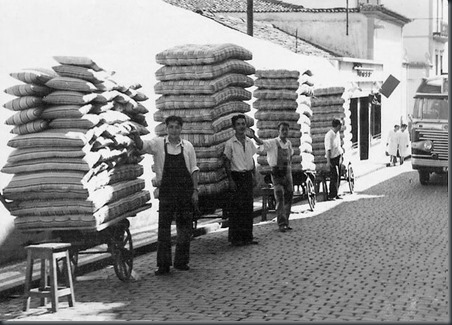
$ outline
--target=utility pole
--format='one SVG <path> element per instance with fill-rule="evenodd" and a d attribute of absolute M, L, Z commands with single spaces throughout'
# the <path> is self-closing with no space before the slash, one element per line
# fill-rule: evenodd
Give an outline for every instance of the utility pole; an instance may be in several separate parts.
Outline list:
<path fill-rule="evenodd" d="M 253 0 L 247 0 L 247 34 L 251 36 L 253 36 Z"/>
<path fill-rule="evenodd" d="M 295 53 L 299 52 L 297 51 L 298 43 L 298 27 L 295 32 Z"/>
<path fill-rule="evenodd" d="M 346 0 L 346 34 L 348 37 L 349 33 L 349 2 L 350 1 Z"/>

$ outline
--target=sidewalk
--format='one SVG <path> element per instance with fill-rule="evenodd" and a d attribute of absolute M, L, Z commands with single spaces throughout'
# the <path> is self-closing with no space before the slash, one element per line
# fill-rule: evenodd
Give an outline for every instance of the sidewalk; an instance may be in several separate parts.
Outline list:
<path fill-rule="evenodd" d="M 0 296 L 7 296 L 13 294 L 20 294 L 24 284 L 26 261 L 0 267 Z M 371 159 L 363 161 L 359 161 L 356 157 L 351 157 L 350 161 L 353 167 L 355 179 L 357 179 L 372 172 L 386 167 L 388 160 L 383 151 L 376 146 L 372 151 Z M 132 233 L 133 244 L 137 254 L 140 252 L 148 252 L 156 250 L 157 236 L 157 227 L 142 230 L 138 233 Z M 78 272 L 82 273 L 107 266 L 109 262 L 110 254 L 108 253 L 97 254 L 79 255 L 78 268 Z M 216 215 L 210 215 L 209 218 L 198 220 L 197 228 L 194 235 L 198 237 L 219 229 L 222 225 L 221 212 Z M 255 218 L 260 218 L 262 207 L 262 202 L 260 197 L 254 201 L 254 210 Z M 39 267 L 35 266 L 33 276 L 34 281 L 39 279 Z M 172 228 L 172 236 L 176 236 L 176 230 L 174 225 Z"/>

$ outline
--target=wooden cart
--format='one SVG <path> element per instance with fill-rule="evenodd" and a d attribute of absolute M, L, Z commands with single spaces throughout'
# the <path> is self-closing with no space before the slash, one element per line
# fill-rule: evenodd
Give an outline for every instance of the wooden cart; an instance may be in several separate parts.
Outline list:
<path fill-rule="evenodd" d="M 45 228 L 21 229 L 21 231 L 26 232 L 46 231 L 50 232 L 50 236 L 49 240 L 53 242 L 58 241 L 72 244 L 69 250 L 72 274 L 75 279 L 79 254 L 95 254 L 110 253 L 114 270 L 118 278 L 122 281 L 128 281 L 132 275 L 134 253 L 132 237 L 129 229 L 130 223 L 128 218 L 136 216 L 140 212 L 147 210 L 152 206 L 150 202 L 145 205 L 125 213 L 119 217 L 93 228 L 86 227 L 74 228 L 57 227 L 51 228 Z M 0 193 L 0 200 L 9 211 L 9 201 L 8 203 Z M 103 244 L 107 245 L 107 250 L 92 250 L 92 249 Z"/>

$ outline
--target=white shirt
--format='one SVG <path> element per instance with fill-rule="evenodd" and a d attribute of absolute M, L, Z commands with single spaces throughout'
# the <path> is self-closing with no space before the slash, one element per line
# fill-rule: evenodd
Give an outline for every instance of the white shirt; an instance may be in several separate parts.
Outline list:
<path fill-rule="evenodd" d="M 325 157 L 327 157 L 328 150 L 331 150 L 331 153 L 330 158 L 335 158 L 342 154 L 343 152 L 341 145 L 340 133 L 338 132 L 336 133 L 331 129 L 326 133 L 324 141 L 325 151 Z"/>
<path fill-rule="evenodd" d="M 266 140 L 262 140 L 263 144 L 259 146 L 259 151 L 266 151 L 267 153 L 267 158 L 268 164 L 272 167 L 276 166 L 277 165 L 278 153 L 278 141 L 282 149 L 289 149 L 289 156 L 291 157 L 294 153 L 291 142 L 288 139 L 285 144 L 282 141 L 279 136 L 277 138 Z"/>
<path fill-rule="evenodd" d="M 183 152 L 185 163 L 190 174 L 198 170 L 196 156 L 195 151 L 193 145 L 189 141 L 182 139 L 179 143 L 175 145 L 170 143 L 167 136 L 165 137 L 157 137 L 149 140 L 147 139 L 143 140 L 143 145 L 142 152 L 150 154 L 154 156 L 154 168 L 156 175 L 155 182 L 155 186 L 160 186 L 162 177 L 165 159 L 165 152 L 164 147 L 166 141 L 167 144 L 167 150 L 168 154 L 176 155 L 181 153 L 182 147 L 184 148 Z"/>
<path fill-rule="evenodd" d="M 257 153 L 257 149 L 253 142 L 247 137 L 245 137 L 245 151 L 241 142 L 234 136 L 226 142 L 224 152 L 225 156 L 231 161 L 231 171 L 242 172 L 246 171 L 250 171 L 254 169 L 254 160 L 253 156 Z"/>

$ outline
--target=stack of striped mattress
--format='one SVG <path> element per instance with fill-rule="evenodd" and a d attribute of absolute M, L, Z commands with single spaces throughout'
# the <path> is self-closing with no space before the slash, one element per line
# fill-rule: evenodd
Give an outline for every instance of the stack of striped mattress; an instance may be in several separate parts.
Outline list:
<path fill-rule="evenodd" d="M 302 159 L 301 164 L 303 170 L 314 171 L 316 170 L 316 166 L 314 162 L 314 158 L 312 145 L 311 128 L 311 120 L 313 113 L 311 106 L 311 98 L 313 94 L 314 89 L 314 85 L 312 81 L 312 74 L 310 70 L 306 70 L 300 77 L 300 84 L 298 102 L 298 107 L 297 111 L 301 114 L 301 137 L 300 154 Z"/>
<path fill-rule="evenodd" d="M 155 131 L 158 136 L 166 135 L 165 119 L 169 116 L 174 115 L 182 117 L 184 122 L 181 136 L 192 143 L 195 149 L 198 165 L 200 169 L 199 178 L 199 189 L 200 199 L 220 195 L 226 191 L 229 185 L 221 156 L 224 150 L 225 142 L 234 135 L 231 119 L 233 115 L 242 114 L 250 111 L 250 105 L 244 102 L 251 99 L 251 93 L 245 89 L 253 86 L 253 79 L 248 76 L 256 72 L 253 66 L 245 61 L 252 59 L 252 53 L 239 46 L 227 43 L 223 44 L 194 45 L 190 44 L 173 47 L 157 54 L 156 61 L 163 66 L 155 72 L 158 81 L 154 88 L 156 94 L 162 95 L 155 101 L 157 110 L 154 115 L 154 120 L 161 123 L 156 127 Z M 255 123 L 252 117 L 246 115 L 248 127 Z M 158 198 L 158 187 L 154 193 Z"/>
<path fill-rule="evenodd" d="M 314 90 L 314 95 L 311 99 L 311 108 L 313 112 L 311 119 L 311 129 L 312 143 L 314 155 L 314 161 L 318 171 L 328 171 L 326 167 L 326 162 L 324 142 L 325 134 L 332 128 L 332 121 L 334 118 L 338 118 L 343 122 L 343 126 L 340 132 L 342 148 L 351 148 L 351 126 L 350 111 L 345 109 L 344 106 L 345 101 L 342 96 L 344 92 L 345 88 L 341 87 L 327 87 L 325 88 L 319 88 Z"/>
<path fill-rule="evenodd" d="M 299 84 L 299 80 L 300 75 L 299 71 L 287 70 L 258 70 L 256 73 L 256 79 L 255 84 L 257 88 L 252 95 L 256 98 L 252 106 L 256 109 L 255 117 L 258 121 L 256 124 L 258 129 L 257 136 L 263 140 L 275 138 L 279 136 L 278 125 L 281 121 L 289 124 L 289 131 L 288 138 L 291 142 L 294 150 L 294 154 L 292 160 L 292 172 L 301 171 L 301 157 L 300 153 L 301 135 L 300 113 L 297 112 L 298 103 L 297 102 Z M 257 170 L 262 174 L 269 174 L 271 171 L 265 152 L 260 152 L 257 159 L 258 165 Z"/>
<path fill-rule="evenodd" d="M 142 158 L 136 149 L 133 137 L 129 136 L 132 129 L 138 129 L 141 135 L 149 133 L 144 114 L 149 111 L 140 103 L 148 97 L 138 90 L 140 85 L 125 86 L 115 80 L 114 73 L 105 71 L 88 57 L 55 56 L 58 65 L 48 69 L 26 69 L 10 74 L 22 83 L 7 88 L 5 92 L 15 97 L 3 105 L 13 113 L 5 122 L 13 127 L 11 131 L 15 136 L 6 143 L 13 148 L 1 172 L 14 175 L 3 191 L 4 198 L 10 201 L 10 212 L 15 217 L 15 226 L 20 229 L 32 230 L 39 229 L 95 229 L 143 206 L 150 200 L 150 193 L 144 189 L 144 180 L 139 178 L 143 173 L 143 168 L 139 163 Z"/>

